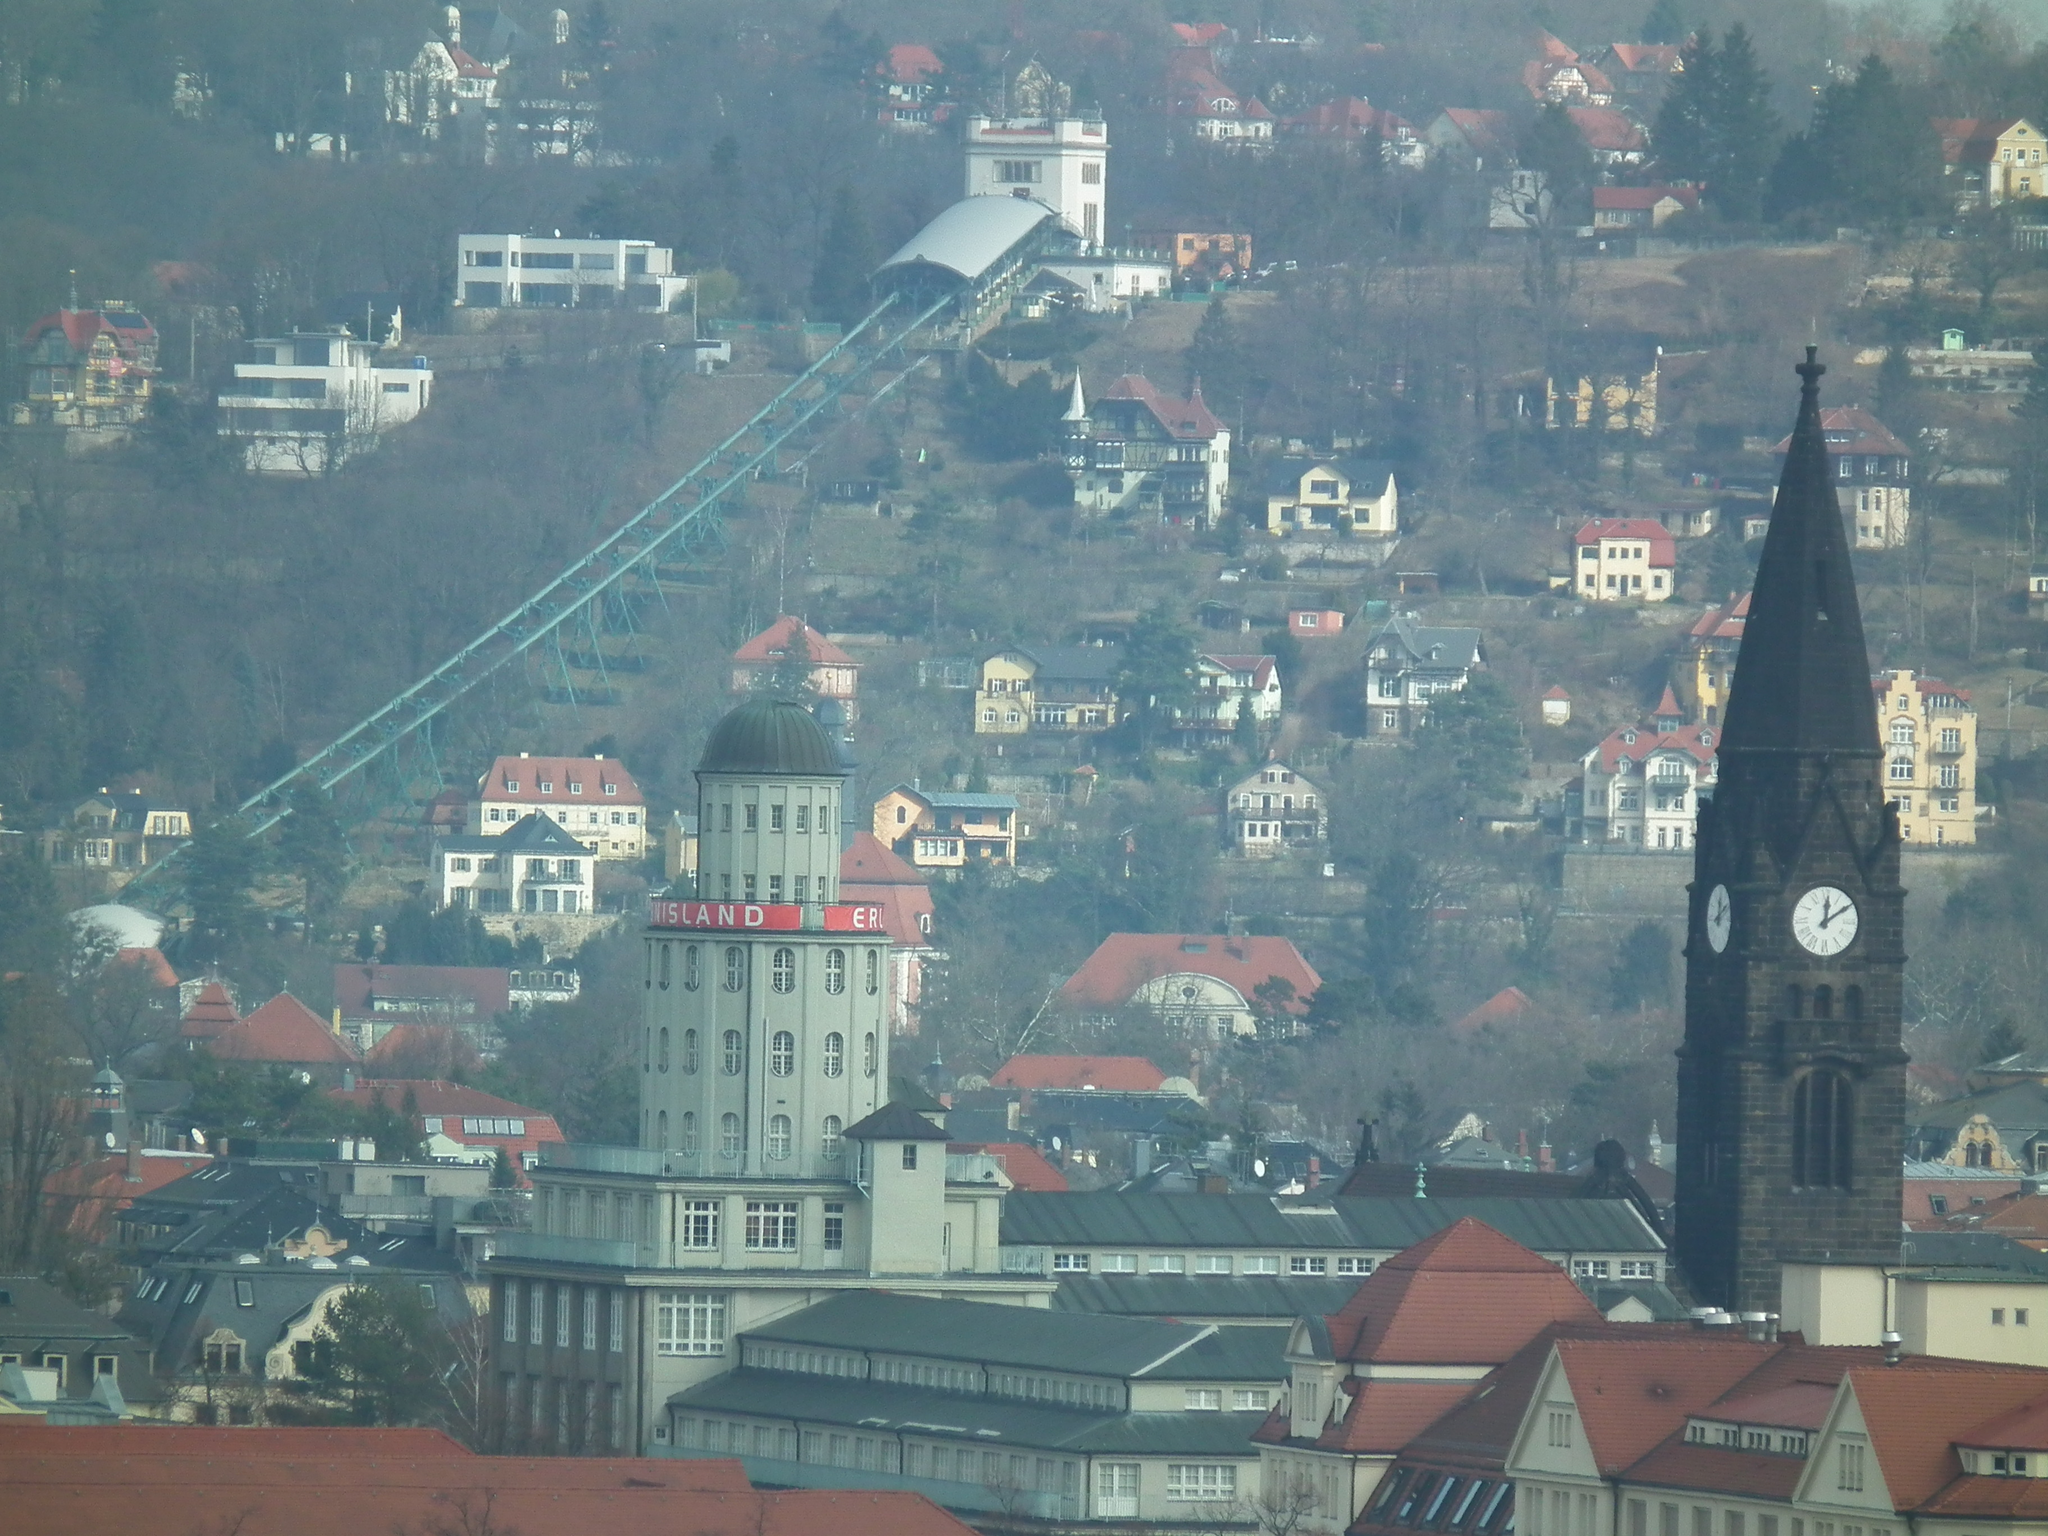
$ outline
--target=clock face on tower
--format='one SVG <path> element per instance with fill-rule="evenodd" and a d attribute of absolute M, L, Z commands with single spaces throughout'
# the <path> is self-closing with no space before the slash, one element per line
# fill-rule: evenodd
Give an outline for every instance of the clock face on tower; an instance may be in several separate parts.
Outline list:
<path fill-rule="evenodd" d="M 1794 936 L 1803 948 L 1818 956 L 1831 956 L 1844 950 L 1857 935 L 1859 918 L 1855 904 L 1845 892 L 1830 886 L 1818 886 L 1809 890 L 1800 897 L 1793 910 L 1792 927 Z"/>
<path fill-rule="evenodd" d="M 1717 884 L 1708 895 L 1705 916 L 1705 931 L 1708 942 L 1713 951 L 1718 954 L 1725 951 L 1732 931 L 1732 899 L 1725 884 Z"/>

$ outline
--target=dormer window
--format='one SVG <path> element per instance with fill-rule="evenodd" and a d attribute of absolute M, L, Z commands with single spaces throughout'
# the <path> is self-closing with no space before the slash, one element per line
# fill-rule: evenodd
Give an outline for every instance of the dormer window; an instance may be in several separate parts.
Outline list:
<path fill-rule="evenodd" d="M 568 793 L 574 795 L 582 793 L 582 784 L 578 781 L 570 781 L 568 784 Z"/>
<path fill-rule="evenodd" d="M 543 780 L 538 782 L 537 788 L 540 793 L 545 794 L 552 793 L 554 788 L 552 781 Z"/>
<path fill-rule="evenodd" d="M 520 786 L 519 781 L 507 778 L 504 782 L 504 789 L 506 793 L 515 794 L 519 792 Z"/>

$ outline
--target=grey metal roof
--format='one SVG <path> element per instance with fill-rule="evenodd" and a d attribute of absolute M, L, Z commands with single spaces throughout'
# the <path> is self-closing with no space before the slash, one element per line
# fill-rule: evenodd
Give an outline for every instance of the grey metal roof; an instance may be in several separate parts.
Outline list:
<path fill-rule="evenodd" d="M 1113 643 L 1099 646 L 1032 644 L 1007 646 L 990 655 L 1014 654 L 1030 660 L 1037 668 L 1034 683 L 1044 680 L 1107 683 L 1113 679 L 1121 655 L 1120 648 Z"/>
<path fill-rule="evenodd" d="M 667 1406 L 685 1412 L 721 1412 L 895 1432 L 955 1435 L 981 1445 L 1010 1445 L 1081 1453 L 1255 1455 L 1250 1437 L 1267 1416 L 1262 1413 L 1183 1412 L 1119 1414 L 1067 1409 L 902 1385 L 743 1368 L 672 1395 Z"/>
<path fill-rule="evenodd" d="M 1145 1380 L 1279 1382 L 1287 1379 L 1289 1372 L 1284 1360 L 1287 1330 L 1275 1327 L 1219 1327 L 1145 1374 Z"/>
<path fill-rule="evenodd" d="M 470 835 L 452 835 L 436 839 L 441 848 L 452 851 L 505 853 L 544 852 L 588 855 L 591 851 L 549 816 L 537 811 L 527 814 L 507 830 L 494 836 Z"/>
<path fill-rule="evenodd" d="M 1368 641 L 1368 654 L 1385 642 L 1412 662 L 1462 669 L 1481 659 L 1481 632 L 1477 628 L 1424 626 L 1406 615 L 1395 615 Z"/>
<path fill-rule="evenodd" d="M 800 704 L 784 699 L 758 698 L 739 705 L 714 725 L 697 772 L 784 774 L 808 777 L 846 777 L 847 771 L 829 734 L 814 714 Z"/>
<path fill-rule="evenodd" d="M 2034 1277 L 2048 1276 L 2048 1253 L 2039 1252 L 2000 1234 L 1962 1231 L 1915 1231 L 1902 1234 L 1899 1264 L 1922 1269 L 1993 1269 Z"/>
<path fill-rule="evenodd" d="M 2035 1082 L 2020 1082 L 1985 1089 L 1919 1109 L 1909 1117 L 1912 1128 L 1937 1127 L 1949 1130 L 1962 1125 L 1981 1113 L 2009 1139 L 2015 1132 L 2032 1133 L 2048 1127 L 2048 1089 Z"/>
<path fill-rule="evenodd" d="M 784 1318 L 747 1330 L 750 1339 L 1128 1378 L 1155 1373 L 1165 1358 L 1191 1345 L 1208 1330 L 1198 1325 L 1053 1311 L 981 1302 L 927 1299 L 880 1291 L 848 1291 Z"/>
<path fill-rule="evenodd" d="M 1016 810 L 1020 806 L 1017 797 L 1009 794 L 940 791 L 928 792 L 918 791 L 935 809 L 988 810 Z"/>
<path fill-rule="evenodd" d="M 1047 220 L 1058 218 L 1054 209 L 1036 199 L 993 195 L 968 197 L 943 210 L 884 263 L 879 271 L 918 263 L 940 267 L 972 282 Z"/>
<path fill-rule="evenodd" d="M 1190 1319 L 1270 1320 L 1276 1324 L 1289 1323 L 1302 1314 L 1335 1312 L 1357 1289 L 1361 1276 L 1335 1279 L 1290 1277 L 1173 1276 L 1068 1274 L 1063 1276 L 1051 1302 L 1055 1310 Z"/>
<path fill-rule="evenodd" d="M 1352 458 L 1314 458 L 1292 457 L 1278 460 L 1269 469 L 1266 482 L 1269 495 L 1298 492 L 1300 479 L 1311 470 L 1319 468 L 1334 471 L 1352 484 L 1355 494 L 1362 492 L 1376 496 L 1383 492 L 1387 481 L 1395 472 L 1393 462 Z"/>
<path fill-rule="evenodd" d="M 1664 1247 L 1628 1201 L 1606 1199 L 1337 1197 L 1327 1202 L 1290 1202 L 1264 1195 L 1170 1195 L 1103 1192 L 1061 1193 L 1017 1191 L 1004 1200 L 1001 1241 L 1015 1245 L 1297 1249 L 1323 1251 L 1354 1249 L 1392 1254 L 1469 1215 L 1538 1253 L 1661 1252 Z"/>

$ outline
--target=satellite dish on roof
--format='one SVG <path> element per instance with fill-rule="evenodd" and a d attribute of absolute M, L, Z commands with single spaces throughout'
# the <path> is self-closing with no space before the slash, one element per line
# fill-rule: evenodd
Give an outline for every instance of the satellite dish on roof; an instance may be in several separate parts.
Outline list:
<path fill-rule="evenodd" d="M 112 1149 L 116 1146 L 116 1139 L 115 1134 L 111 1129 L 103 1133 L 104 1144 L 107 1148 Z"/>
<path fill-rule="evenodd" d="M 202 1149 L 206 1146 L 206 1138 L 204 1132 L 195 1126 L 191 1131 L 191 1137 L 195 1146 Z"/>
<path fill-rule="evenodd" d="M 1266 1175 L 1267 1167 L 1264 1159 L 1254 1159 L 1252 1169 L 1254 1177 L 1262 1179 Z"/>

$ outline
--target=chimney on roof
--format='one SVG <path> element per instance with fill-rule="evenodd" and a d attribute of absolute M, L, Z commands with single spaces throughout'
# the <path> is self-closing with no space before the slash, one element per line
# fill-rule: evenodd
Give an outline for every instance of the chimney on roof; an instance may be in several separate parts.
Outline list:
<path fill-rule="evenodd" d="M 1153 1141 L 1150 1136 L 1140 1134 L 1132 1138 L 1132 1177 L 1136 1179 L 1146 1177 L 1152 1169 L 1153 1151 Z"/>
<path fill-rule="evenodd" d="M 142 1182 L 143 1153 L 139 1138 L 131 1133 L 126 1150 L 126 1161 L 124 1175 L 125 1182 L 133 1183 Z"/>
<path fill-rule="evenodd" d="M 520 751 L 519 756 L 522 760 L 530 758 L 530 753 L 525 751 Z"/>
<path fill-rule="evenodd" d="M 1885 1351 L 1884 1358 L 1886 1366 L 1897 1366 L 1900 1362 L 1903 1342 L 1902 1335 L 1895 1331 L 1888 1330 L 1880 1335 L 1880 1342 Z"/>
<path fill-rule="evenodd" d="M 593 754 L 594 761 L 603 761 L 606 755 L 600 752 Z"/>
<path fill-rule="evenodd" d="M 341 1087 L 344 1092 L 352 1092 L 356 1085 L 355 1073 L 351 1067 L 344 1067 L 341 1077 Z"/>

